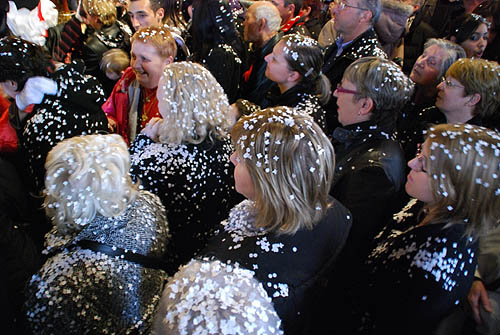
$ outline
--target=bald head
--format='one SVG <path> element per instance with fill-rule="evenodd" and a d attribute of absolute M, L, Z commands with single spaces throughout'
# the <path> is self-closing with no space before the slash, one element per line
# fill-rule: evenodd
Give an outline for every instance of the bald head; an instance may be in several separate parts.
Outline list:
<path fill-rule="evenodd" d="M 255 43 L 258 45 L 265 43 L 270 38 L 276 34 L 279 30 L 281 25 L 281 17 L 277 8 L 271 2 L 263 1 L 256 1 L 248 8 L 244 23 L 244 40 Z"/>

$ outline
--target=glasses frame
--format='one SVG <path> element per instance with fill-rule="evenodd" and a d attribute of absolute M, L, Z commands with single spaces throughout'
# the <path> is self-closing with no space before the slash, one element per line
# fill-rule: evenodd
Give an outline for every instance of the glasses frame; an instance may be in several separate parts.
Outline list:
<path fill-rule="evenodd" d="M 445 86 L 449 88 L 455 88 L 453 87 L 460 88 L 466 88 L 463 86 L 459 85 L 452 82 L 444 76 L 441 78 L 441 82 L 444 83 Z"/>
<path fill-rule="evenodd" d="M 339 93 L 343 93 L 356 95 L 360 95 L 362 93 L 360 92 L 348 89 L 342 87 L 340 83 L 338 83 L 336 89 L 337 92 Z"/>
<path fill-rule="evenodd" d="M 363 10 L 364 10 L 368 11 L 369 9 L 361 7 L 349 5 L 350 4 L 345 3 L 345 0 L 334 0 L 332 3 L 339 8 L 340 11 L 344 10 L 347 7 Z"/>

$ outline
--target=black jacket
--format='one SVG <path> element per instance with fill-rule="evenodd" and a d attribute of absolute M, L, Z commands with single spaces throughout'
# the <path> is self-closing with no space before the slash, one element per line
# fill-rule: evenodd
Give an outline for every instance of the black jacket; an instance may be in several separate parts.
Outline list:
<path fill-rule="evenodd" d="M 274 47 L 280 40 L 282 36 L 282 33 L 277 33 L 261 48 L 249 52 L 248 59 L 248 67 L 245 71 L 250 71 L 250 65 L 251 67 L 251 71 L 247 81 L 243 78 L 240 87 L 240 97 L 258 105 L 264 108 L 269 106 L 269 103 L 266 97 L 266 94 L 271 88 L 276 86 L 276 84 L 266 77 L 265 74 L 267 63 L 264 59 L 264 57 L 271 53 Z"/>
<path fill-rule="evenodd" d="M 235 240 L 231 232 L 224 230 L 212 240 L 207 248 L 202 254 L 229 264 L 237 263 L 241 267 L 253 271 L 255 278 L 261 282 L 268 295 L 273 301 L 274 308 L 281 319 L 283 328 L 286 334 L 313 334 L 307 328 L 311 317 L 315 317 L 315 311 L 321 307 L 320 299 L 324 292 L 321 287 L 326 273 L 330 271 L 338 255 L 344 244 L 351 225 L 350 212 L 335 199 L 330 199 L 331 205 L 325 216 L 312 230 L 302 229 L 291 235 L 287 234 L 265 233 L 254 236 L 242 236 L 242 240 Z M 287 287 L 284 293 L 282 287 Z"/>

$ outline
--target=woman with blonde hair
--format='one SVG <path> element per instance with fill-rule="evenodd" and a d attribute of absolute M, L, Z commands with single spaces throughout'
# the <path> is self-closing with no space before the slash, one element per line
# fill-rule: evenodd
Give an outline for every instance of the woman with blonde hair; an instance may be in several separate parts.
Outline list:
<path fill-rule="evenodd" d="M 229 159 L 232 149 L 228 135 L 230 106 L 222 88 L 211 73 L 199 64 L 188 62 L 174 62 L 166 67 L 159 81 L 157 92 L 158 108 L 162 118 L 153 118 L 131 145 L 132 161 L 131 175 L 140 180 L 143 187 L 158 195 L 167 209 L 167 216 L 172 236 L 173 259 L 176 266 L 187 262 L 195 253 L 203 248 L 219 222 L 226 217 L 231 207 L 241 200 L 234 190 Z"/>
<path fill-rule="evenodd" d="M 140 191 L 129 175 L 130 161 L 126 144 L 119 135 L 90 135 L 64 140 L 52 149 L 47 158 L 46 167 L 47 171 L 44 206 L 55 227 L 46 237 L 46 254 L 48 259 L 39 272 L 32 277 L 27 289 L 27 317 L 29 326 L 35 334 L 146 333 L 150 328 L 152 314 L 157 305 L 164 281 L 167 277 L 166 266 L 162 259 L 165 255 L 169 235 L 164 210 L 158 197 L 146 191 Z"/>
<path fill-rule="evenodd" d="M 364 307 L 365 332 L 374 334 L 387 333 L 426 334 L 463 299 L 467 296 L 473 280 L 477 262 L 476 257 L 478 250 L 477 239 L 500 224 L 500 190 L 498 180 L 500 161 L 500 135 L 496 132 L 486 128 L 465 124 L 443 124 L 429 128 L 426 139 L 416 157 L 407 164 L 411 168 L 405 187 L 408 194 L 413 197 L 401 212 L 397 213 L 377 238 L 367 261 L 367 291 L 360 292 Z"/>
<path fill-rule="evenodd" d="M 310 333 L 310 322 L 323 292 L 321 284 L 343 246 L 351 225 L 350 214 L 339 202 L 328 196 L 334 169 L 334 151 L 329 139 L 311 117 L 289 108 L 280 107 L 263 110 L 241 118 L 230 132 L 236 149 L 231 158 L 233 165 L 236 190 L 247 198 L 232 209 L 227 220 L 222 222 L 219 232 L 199 255 L 179 270 L 166 286 L 154 326 L 157 333 L 182 334 L 208 331 L 220 334 L 294 334 Z"/>

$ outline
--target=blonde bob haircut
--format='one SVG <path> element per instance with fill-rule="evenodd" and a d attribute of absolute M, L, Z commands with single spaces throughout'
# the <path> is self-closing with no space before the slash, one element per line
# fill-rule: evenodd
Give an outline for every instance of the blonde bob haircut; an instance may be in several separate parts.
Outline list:
<path fill-rule="evenodd" d="M 153 45 L 163 59 L 170 57 L 175 58 L 177 54 L 177 45 L 174 38 L 170 32 L 166 27 L 160 26 L 143 27 L 136 32 L 135 32 L 131 39 L 131 44 L 136 42 L 140 42 L 145 44 L 149 44 Z"/>
<path fill-rule="evenodd" d="M 198 144 L 204 141 L 207 137 L 211 140 L 220 139 L 227 136 L 227 130 L 230 126 L 230 114 L 231 108 L 223 89 L 209 70 L 199 64 L 190 62 L 175 62 L 166 66 L 159 82 L 157 91 L 158 109 L 164 120 L 159 127 L 158 138 L 161 143 L 178 145 L 184 142 Z"/>
<path fill-rule="evenodd" d="M 245 164 L 248 170 L 255 189 L 255 203 L 256 215 L 254 225 L 258 228 L 283 234 L 293 234 L 302 229 L 312 229 L 324 216 L 330 205 L 328 195 L 334 175 L 335 159 L 334 150 L 328 138 L 310 116 L 287 107 L 278 107 L 265 109 L 240 118 L 231 131 L 231 135 L 241 164 Z"/>
<path fill-rule="evenodd" d="M 379 57 L 364 57 L 355 61 L 348 67 L 344 73 L 343 78 L 355 85 L 359 94 L 354 94 L 353 99 L 358 100 L 362 98 L 371 98 L 374 106 L 371 119 L 377 121 L 385 118 L 388 116 L 395 117 L 395 112 L 403 107 L 410 100 L 414 90 L 414 83 L 405 75 L 400 67 L 393 62 Z"/>
<path fill-rule="evenodd" d="M 57 144 L 49 153 L 46 161 L 45 198 L 44 205 L 47 215 L 51 217 L 58 230 L 63 233 L 68 233 L 81 230 L 84 226 L 93 220 L 97 214 L 107 217 L 121 215 L 135 198 L 137 190 L 128 173 L 130 168 L 130 161 L 127 146 L 120 135 L 89 135 L 67 139 Z"/>
<path fill-rule="evenodd" d="M 82 0 L 81 5 L 84 9 L 87 14 L 98 18 L 99 20 L 104 26 L 110 26 L 116 21 L 117 17 L 117 11 L 113 1 L 109 0 Z"/>
<path fill-rule="evenodd" d="M 465 96 L 480 94 L 480 99 L 473 111 L 474 115 L 478 115 L 485 119 L 490 119 L 497 116 L 500 106 L 500 67 L 496 62 L 480 59 L 461 58 L 450 66 L 445 75 L 455 78 L 464 86 Z"/>
<path fill-rule="evenodd" d="M 476 238 L 481 236 L 500 224 L 500 187 L 499 183 L 500 169 L 500 134 L 487 128 L 465 124 L 442 124 L 429 128 L 425 144 L 428 148 L 429 155 L 427 163 L 427 168 L 431 182 L 431 188 L 436 200 L 427 206 L 428 213 L 424 219 L 424 223 L 450 222 L 448 224 L 465 223 L 467 235 Z"/>

